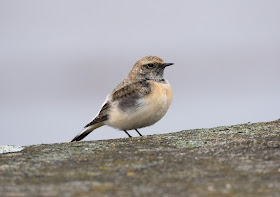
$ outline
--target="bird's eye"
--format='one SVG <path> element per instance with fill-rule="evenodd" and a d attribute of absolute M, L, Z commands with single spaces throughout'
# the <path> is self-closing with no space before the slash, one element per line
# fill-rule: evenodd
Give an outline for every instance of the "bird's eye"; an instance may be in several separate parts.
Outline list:
<path fill-rule="evenodd" d="M 154 64 L 150 63 L 146 65 L 148 69 L 149 68 L 153 68 L 154 66 Z"/>

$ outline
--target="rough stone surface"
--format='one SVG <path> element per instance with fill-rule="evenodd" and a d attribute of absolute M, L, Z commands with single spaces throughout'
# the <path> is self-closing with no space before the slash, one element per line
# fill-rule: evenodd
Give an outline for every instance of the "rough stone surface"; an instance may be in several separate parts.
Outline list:
<path fill-rule="evenodd" d="M 19 152 L 19 151 L 23 150 L 24 147 L 20 146 L 8 145 L 0 145 L 0 154 L 3 153 L 15 152 Z"/>
<path fill-rule="evenodd" d="M 280 119 L 272 122 L 224 126 L 215 128 L 190 130 L 167 134 L 130 138 L 57 144 L 46 144 L 30 146 L 19 152 L 0 154 L 0 196 L 279 196 L 280 192 Z"/>

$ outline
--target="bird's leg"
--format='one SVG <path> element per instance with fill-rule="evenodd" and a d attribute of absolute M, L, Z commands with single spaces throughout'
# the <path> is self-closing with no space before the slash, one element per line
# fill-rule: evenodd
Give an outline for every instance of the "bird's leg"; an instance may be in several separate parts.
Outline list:
<path fill-rule="evenodd" d="M 123 130 L 128 136 L 129 138 L 133 137 L 125 130 Z"/>
<path fill-rule="evenodd" d="M 136 129 L 135 129 L 140 136 L 142 136 L 142 134 Z"/>

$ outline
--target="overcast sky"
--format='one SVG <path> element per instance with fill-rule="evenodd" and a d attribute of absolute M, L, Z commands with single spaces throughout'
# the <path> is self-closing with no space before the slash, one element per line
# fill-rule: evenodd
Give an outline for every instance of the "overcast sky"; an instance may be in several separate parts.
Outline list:
<path fill-rule="evenodd" d="M 19 1 L 0 0 L 0 6 L 0 116 L 1 132 L 0 145 L 25 145 L 45 143 L 68 142 L 96 115 L 107 94 L 124 78 L 137 60 L 146 55 L 156 55 L 168 62 L 174 62 L 174 66 L 168 67 L 165 72 L 165 78 L 169 80 L 174 90 L 174 99 L 169 110 L 164 118 L 153 126 L 139 130 L 144 135 L 173 132 L 188 129 L 226 125 L 249 122 L 268 121 L 280 118 L 280 75 L 280 0 L 231 0 L 227 1 L 217 0 L 208 1 L 186 0 L 169 1 L 165 0 L 117 1 L 97 1 L 83 0 L 75 1 L 63 0 L 53 1 L 31 0 Z M 84 140 L 94 140 L 126 137 L 126 133 L 104 126 L 94 131 Z M 138 136 L 132 130 L 131 135 Z"/>

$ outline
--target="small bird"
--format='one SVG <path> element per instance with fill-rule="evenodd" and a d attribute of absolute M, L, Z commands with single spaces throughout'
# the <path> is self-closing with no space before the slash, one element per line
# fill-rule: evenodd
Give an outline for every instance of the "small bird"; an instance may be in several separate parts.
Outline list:
<path fill-rule="evenodd" d="M 135 130 L 141 136 L 142 136 L 138 129 L 152 125 L 161 119 L 166 113 L 171 103 L 173 96 L 172 88 L 168 81 L 163 78 L 164 70 L 167 66 L 173 65 L 173 63 L 165 63 L 161 58 L 154 56 L 145 56 L 137 61 L 126 78 L 108 95 L 99 112 L 94 119 L 85 126 L 83 131 L 76 136 L 71 142 L 75 141 L 79 141 L 86 137 L 91 132 L 95 129 L 100 127 L 106 125 L 122 130 L 130 137 L 132 137 L 126 130 Z"/>

